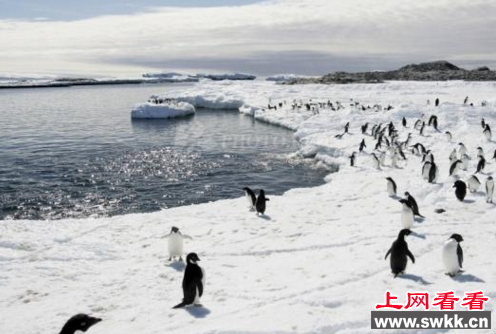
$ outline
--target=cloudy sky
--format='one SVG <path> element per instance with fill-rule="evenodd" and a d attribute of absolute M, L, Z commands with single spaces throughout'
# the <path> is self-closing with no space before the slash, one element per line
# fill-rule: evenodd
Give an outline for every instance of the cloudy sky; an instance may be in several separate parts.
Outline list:
<path fill-rule="evenodd" d="M 292 73 L 317 75 L 339 70 L 357 71 L 394 69 L 407 63 L 444 59 L 469 69 L 484 64 L 496 69 L 496 1 L 492 0 L 224 0 L 94 0 L 79 1 L 55 0 L 0 0 L 0 74 L 33 74 L 135 76 L 151 71 L 222 72 L 246 72 L 256 74 Z"/>

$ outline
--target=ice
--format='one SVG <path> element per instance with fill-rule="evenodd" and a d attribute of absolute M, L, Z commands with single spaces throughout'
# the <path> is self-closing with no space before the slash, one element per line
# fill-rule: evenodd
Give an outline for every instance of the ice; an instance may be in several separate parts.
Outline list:
<path fill-rule="evenodd" d="M 131 118 L 136 119 L 160 119 L 182 117 L 191 115 L 195 114 L 195 107 L 189 103 L 183 102 L 179 102 L 172 104 L 165 104 L 145 103 L 137 105 L 131 112 Z"/>
<path fill-rule="evenodd" d="M 494 255 L 496 251 L 495 205 L 486 203 L 484 192 L 469 193 L 464 203 L 457 200 L 452 187 L 455 178 L 448 176 L 450 151 L 463 141 L 471 158 L 467 171 L 459 171 L 459 177 L 464 180 L 475 172 L 477 147 L 483 147 L 488 162 L 483 174 L 477 174 L 482 184 L 496 169 L 492 158 L 496 143 L 485 139 L 480 123 L 481 116 L 495 129 L 496 125 L 496 83 L 434 82 L 392 82 L 370 85 L 319 85 L 287 86 L 265 81 L 239 82 L 203 81 L 191 87 L 179 87 L 167 96 L 191 103 L 198 108 L 238 108 L 249 117 L 292 129 L 301 145 L 300 154 L 324 164 L 340 164 L 339 172 L 326 176 L 327 183 L 319 187 L 291 190 L 280 196 L 271 196 L 271 189 L 265 189 L 268 199 L 266 216 L 259 216 L 249 211 L 242 189 L 239 198 L 169 209 L 158 212 L 96 219 L 45 221 L 0 221 L 0 308 L 2 312 L 0 332 L 12 334 L 56 333 L 68 317 L 81 311 L 101 317 L 103 321 L 88 331 L 93 333 L 380 333 L 370 329 L 370 313 L 376 304 L 383 303 L 386 289 L 399 297 L 398 303 L 406 304 L 406 292 L 440 292 L 452 290 L 461 298 L 465 292 L 483 290 L 491 299 L 485 310 L 494 311 L 496 271 Z M 399 162 L 399 168 L 391 168 L 389 153 L 380 171 L 371 166 L 370 158 L 375 142 L 371 136 L 361 134 L 360 126 L 368 121 L 371 125 L 393 121 L 402 141 L 412 132 L 412 143 L 420 142 L 432 150 L 440 170 L 437 184 L 428 184 L 421 176 L 421 158 L 405 151 L 408 160 Z M 159 237 L 168 232 L 173 225 L 194 238 L 185 242 L 185 250 L 197 252 L 208 277 L 201 309 L 171 310 L 181 299 L 182 266 L 168 262 L 167 243 Z M 384 257 L 401 228 L 401 203 L 387 195 L 385 179 L 388 175 L 396 181 L 399 196 L 407 191 L 416 198 L 420 211 L 426 218 L 415 222 L 412 235 L 406 239 L 417 263 L 408 263 L 405 274 L 394 279 Z M 442 259 L 442 245 L 454 232 L 463 235 L 464 273 L 454 278 L 445 275 Z M 292 103 L 306 103 L 341 101 L 344 108 L 338 111 L 321 108 L 317 111 L 292 110 Z M 415 119 L 434 114 L 438 116 L 439 132 L 428 126 L 422 137 L 413 128 Z M 367 145 L 363 153 L 357 153 L 356 167 L 350 167 L 348 157 L 358 146 L 363 137 Z M 354 108 L 354 101 L 366 105 L 395 106 L 392 111 Z M 337 139 L 347 121 L 350 125 L 349 134 Z M 453 134 L 453 142 L 447 142 L 443 133 L 448 130 Z M 429 105 L 437 96 L 442 101 L 439 108 Z M 462 105 L 466 95 L 475 106 Z M 401 128 L 402 117 L 408 120 L 408 128 Z M 250 187 L 256 188 L 257 181 L 254 177 Z M 479 106 L 482 99 L 488 102 L 486 107 Z M 434 210 L 440 208 L 446 211 L 438 215 Z M 268 110 L 268 104 L 279 108 Z M 458 330 L 442 330 L 453 334 Z"/>

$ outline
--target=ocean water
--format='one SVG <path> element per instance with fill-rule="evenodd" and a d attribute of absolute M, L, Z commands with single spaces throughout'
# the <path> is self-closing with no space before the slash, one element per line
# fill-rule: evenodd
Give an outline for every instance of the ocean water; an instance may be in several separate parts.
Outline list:
<path fill-rule="evenodd" d="M 279 194 L 291 188 L 316 186 L 323 183 L 323 178 L 328 171 L 312 167 L 310 163 L 288 156 L 299 148 L 291 131 L 256 121 L 235 111 L 198 110 L 195 116 L 182 119 L 131 121 L 130 112 L 133 105 L 147 100 L 150 95 L 182 87 L 177 85 L 120 85 L 16 90 L 0 90 L 0 219 L 51 219 L 92 217 L 156 211 L 165 208 L 243 196 L 243 186 L 266 190 L 266 194 Z"/>

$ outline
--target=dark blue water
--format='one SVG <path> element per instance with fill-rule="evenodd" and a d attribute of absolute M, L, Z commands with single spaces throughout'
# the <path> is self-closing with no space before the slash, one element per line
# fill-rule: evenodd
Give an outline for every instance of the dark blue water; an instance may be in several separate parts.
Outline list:
<path fill-rule="evenodd" d="M 288 158 L 288 154 L 299 149 L 290 131 L 258 122 L 235 111 L 199 110 L 195 116 L 183 119 L 130 121 L 130 110 L 134 104 L 147 100 L 150 95 L 169 91 L 172 86 L 144 85 L 130 85 L 19 90 L 0 90 L 0 219 L 57 219 L 71 217 L 108 216 L 112 215 L 155 211 L 164 208 L 242 196 L 242 188 L 247 185 L 256 188 L 264 188 L 268 194 L 279 194 L 291 188 L 314 186 L 322 183 L 326 171 L 313 168 L 305 161 Z"/>

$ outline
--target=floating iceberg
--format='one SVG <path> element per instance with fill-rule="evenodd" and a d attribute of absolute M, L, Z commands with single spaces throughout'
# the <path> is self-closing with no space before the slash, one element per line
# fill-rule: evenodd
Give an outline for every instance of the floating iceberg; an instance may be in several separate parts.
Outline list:
<path fill-rule="evenodd" d="M 195 114 L 195 107 L 189 103 L 185 102 L 177 102 L 166 104 L 158 104 L 147 102 L 149 103 L 140 104 L 135 107 L 131 112 L 131 118 L 136 119 L 162 119 L 171 118 L 182 117 Z"/>

